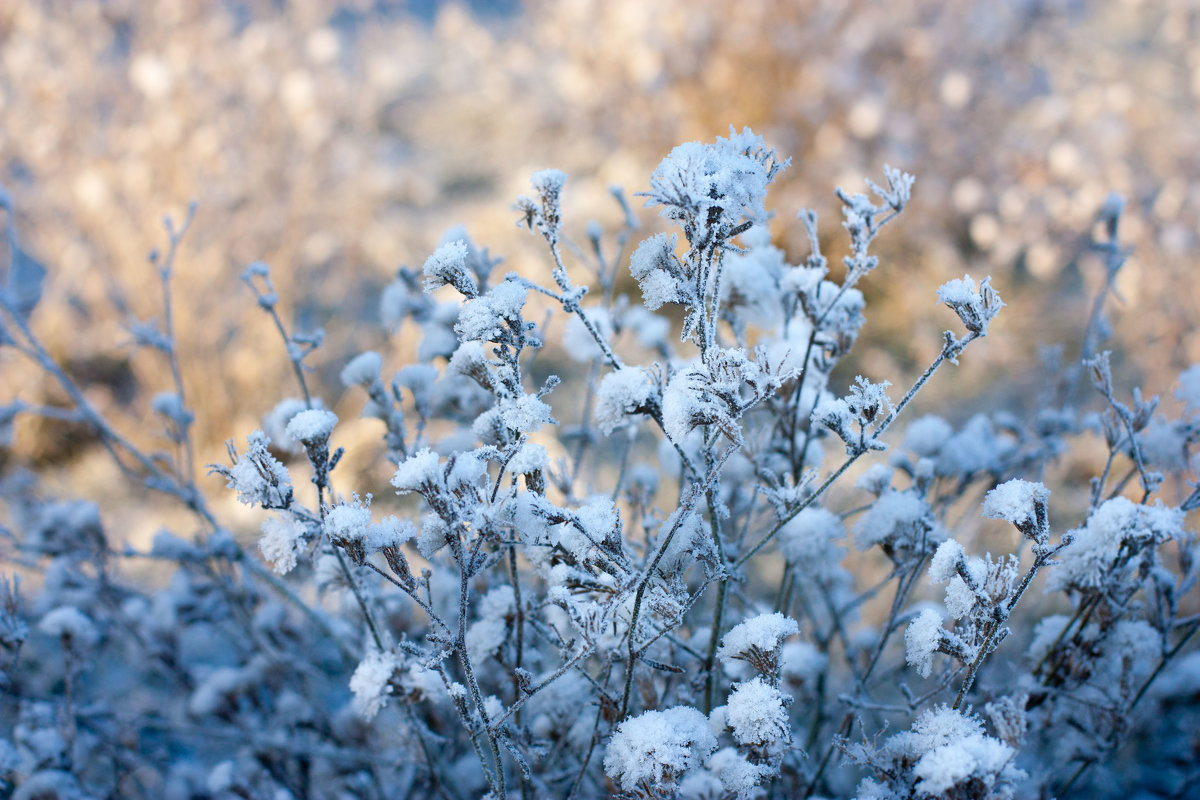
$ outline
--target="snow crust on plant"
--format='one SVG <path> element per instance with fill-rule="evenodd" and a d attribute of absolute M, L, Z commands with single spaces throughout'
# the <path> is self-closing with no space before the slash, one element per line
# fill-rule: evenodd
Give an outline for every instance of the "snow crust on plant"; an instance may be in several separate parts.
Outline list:
<path fill-rule="evenodd" d="M 390 651 L 370 653 L 359 663 L 350 680 L 349 686 L 353 695 L 355 708 L 365 720 L 372 720 L 387 703 L 393 690 L 390 683 L 394 674 L 400 667 L 400 662 L 396 655 Z"/>
<path fill-rule="evenodd" d="M 701 764 L 717 748 L 717 741 L 704 714 L 691 707 L 677 706 L 660 711 L 650 710 L 622 722 L 608 743 L 604 763 L 606 773 L 626 792 L 632 792 L 642 783 L 666 789 L 674 785 L 680 776 Z"/>
<path fill-rule="evenodd" d="M 1175 390 L 1175 397 L 1183 402 L 1189 411 L 1200 411 L 1200 364 L 1194 364 L 1178 375 L 1178 384 Z"/>
<path fill-rule="evenodd" d="M 1049 490 L 1039 482 L 1028 482 L 1017 478 L 1004 483 L 989 491 L 985 497 L 983 504 L 983 514 L 987 517 L 1001 519 L 1016 524 L 1026 523 L 1034 517 L 1034 506 L 1039 503 L 1044 505 L 1049 495 Z"/>
<path fill-rule="evenodd" d="M 391 483 L 399 493 L 420 492 L 423 488 L 437 483 L 440 476 L 438 453 L 433 452 L 428 448 L 423 448 L 400 464 L 394 473 Z"/>
<path fill-rule="evenodd" d="M 645 406 L 655 393 L 655 388 L 648 374 L 641 367 L 623 367 L 607 374 L 602 381 L 598 390 L 595 413 L 597 422 L 605 435 L 611 434 L 616 429 L 631 422 L 629 416 Z"/>
<path fill-rule="evenodd" d="M 60 606 L 46 613 L 38 623 L 38 628 L 41 632 L 50 636 L 69 638 L 75 643 L 82 645 L 93 645 L 99 637 L 97 630 L 91 619 L 77 608 L 70 606 Z"/>
<path fill-rule="evenodd" d="M 382 357 L 377 351 L 365 351 L 354 358 L 343 368 L 340 374 L 340 379 L 344 386 L 363 385 L 369 385 L 379 378 L 382 367 Z"/>
<path fill-rule="evenodd" d="M 306 530 L 303 524 L 289 517 L 273 515 L 264 519 L 261 528 L 262 535 L 259 541 L 259 549 L 265 559 L 273 564 L 274 571 L 280 575 L 284 575 L 294 569 L 304 541 Z"/>
<path fill-rule="evenodd" d="M 905 633 L 906 655 L 907 663 L 916 669 L 922 677 L 928 677 L 932 669 L 932 657 L 938 650 L 943 636 L 942 619 L 940 614 L 932 609 L 924 609 L 907 627 Z"/>
<path fill-rule="evenodd" d="M 1136 504 L 1125 497 L 1116 497 L 1102 503 L 1089 517 L 1084 526 L 1071 532 L 1073 539 L 1060 555 L 1060 563 L 1050 575 L 1047 588 L 1053 590 L 1071 587 L 1094 589 L 1102 586 L 1110 570 L 1124 550 L 1127 554 L 1153 553 L 1147 548 L 1182 536 L 1183 510 L 1158 503 L 1151 505 Z"/>
<path fill-rule="evenodd" d="M 287 426 L 287 432 L 290 437 L 302 443 L 323 441 L 328 439 L 337 423 L 338 419 L 335 414 L 326 409 L 305 409 L 292 417 Z"/>
<path fill-rule="evenodd" d="M 726 722 L 733 731 L 735 739 L 741 744 L 768 745 L 787 738 L 789 729 L 784 694 L 759 676 L 749 681 L 740 682 L 729 696 L 725 712 Z"/>
<path fill-rule="evenodd" d="M 726 660 L 741 658 L 755 650 L 769 653 L 781 646 L 783 640 L 799 631 L 799 627 L 796 621 L 778 612 L 767 614 L 761 614 L 741 622 L 729 631 L 723 638 L 716 654 L 719 659 Z"/>

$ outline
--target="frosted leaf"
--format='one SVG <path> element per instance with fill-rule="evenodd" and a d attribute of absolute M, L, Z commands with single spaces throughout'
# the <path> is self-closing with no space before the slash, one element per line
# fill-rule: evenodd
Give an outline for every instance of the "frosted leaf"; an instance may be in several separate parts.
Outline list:
<path fill-rule="evenodd" d="M 1174 393 L 1175 397 L 1184 403 L 1187 410 L 1192 411 L 1200 410 L 1200 364 L 1194 364 L 1178 376 L 1178 385 Z"/>
<path fill-rule="evenodd" d="M 725 634 L 717 651 L 716 656 L 724 662 L 733 659 L 750 660 L 756 657 L 756 653 L 773 654 L 782 644 L 784 639 L 798 632 L 799 628 L 795 620 L 776 612 L 769 614 L 763 614 L 741 622 Z"/>
<path fill-rule="evenodd" d="M 262 535 L 259 541 L 259 549 L 265 559 L 273 564 L 274 571 L 282 576 L 296 567 L 298 556 L 302 550 L 306 533 L 305 525 L 290 517 L 272 516 L 264 520 L 261 527 Z"/>
<path fill-rule="evenodd" d="M 1017 479 L 1013 479 L 998 486 L 988 492 L 983 502 L 983 515 L 986 517 L 1005 520 L 1019 526 L 1027 524 L 1035 520 L 1034 508 L 1035 504 L 1045 505 L 1050 491 L 1040 482 L 1029 482 Z"/>
<path fill-rule="evenodd" d="M 616 429 L 632 422 L 628 416 L 648 408 L 649 401 L 655 396 L 655 388 L 649 375 L 639 367 L 624 367 L 606 374 L 598 389 L 595 410 L 596 421 L 604 434 L 609 435 Z"/>
<path fill-rule="evenodd" d="M 349 687 L 353 695 L 353 702 L 356 710 L 366 720 L 372 720 L 386 704 L 393 691 L 391 684 L 392 677 L 401 668 L 400 660 L 395 654 L 390 652 L 372 652 L 365 657 L 356 668 L 350 680 Z"/>
<path fill-rule="evenodd" d="M 360 385 L 368 386 L 379 378 L 382 367 L 382 358 L 378 352 L 372 351 L 365 351 L 354 358 L 343 368 L 340 374 L 340 378 L 344 386 Z"/>
<path fill-rule="evenodd" d="M 740 744 L 766 746 L 788 738 L 789 729 L 784 694 L 758 676 L 749 681 L 739 683 L 729 696 L 725 713 L 727 723 L 733 731 L 735 738 Z"/>
<path fill-rule="evenodd" d="M 440 476 L 438 453 L 431 452 L 427 447 L 415 454 L 410 456 L 398 466 L 391 482 L 399 494 L 417 492 L 438 485 Z"/>
<path fill-rule="evenodd" d="M 672 788 L 680 776 L 699 765 L 716 749 L 717 741 L 704 714 L 692 707 L 677 706 L 663 711 L 650 710 L 622 722 L 607 745 L 604 763 L 605 772 L 625 792 L 634 792 L 641 783 L 664 789 Z"/>
<path fill-rule="evenodd" d="M 73 606 L 59 606 L 45 614 L 38 623 L 38 630 L 47 635 L 55 637 L 70 638 L 73 644 L 88 646 L 95 644 L 99 637 L 96 627 L 90 618 Z"/>
<path fill-rule="evenodd" d="M 941 615 L 933 609 L 924 609 L 907 627 L 905 632 L 906 658 L 908 664 L 916 669 L 922 677 L 928 677 L 931 673 L 933 656 L 938 650 L 944 634 Z"/>
<path fill-rule="evenodd" d="M 315 408 L 302 411 L 295 415 L 287 425 L 287 433 L 293 439 L 305 444 L 318 444 L 327 441 L 338 421 L 337 415 L 325 409 Z"/>

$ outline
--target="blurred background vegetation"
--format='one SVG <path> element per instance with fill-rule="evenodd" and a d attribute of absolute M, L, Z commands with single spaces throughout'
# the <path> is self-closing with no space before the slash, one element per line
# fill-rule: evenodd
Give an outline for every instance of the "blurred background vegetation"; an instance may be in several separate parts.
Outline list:
<path fill-rule="evenodd" d="M 547 259 L 534 239 L 515 230 L 511 204 L 534 170 L 556 166 L 571 175 L 565 198 L 568 232 L 583 241 L 589 219 L 614 229 L 623 218 L 607 187 L 644 190 L 653 167 L 676 144 L 750 126 L 793 162 L 769 197 L 775 239 L 795 262 L 808 250 L 795 209 L 816 208 L 832 263 L 845 252 L 833 186 L 855 191 L 886 162 L 918 175 L 912 209 L 881 241 L 882 267 L 865 281 L 868 325 L 852 368 L 902 387 L 937 351 L 949 314 L 935 307 L 935 287 L 952 277 L 989 275 L 1009 305 L 989 336 L 922 404 L 949 417 L 1037 395 L 1039 346 L 1061 342 L 1066 361 L 1076 357 L 1090 300 L 1103 282 L 1103 265 L 1085 249 L 1096 212 L 1113 190 L 1129 200 L 1121 234 L 1134 249 L 1111 314 L 1122 381 L 1168 397 L 1178 370 L 1200 360 L 1200 283 L 1195 277 L 1200 221 L 1200 7 L 1190 0 L 935 2 L 931 0 L 537 0 L 473 3 L 292 0 L 7 0 L 0 7 L 0 179 L 13 196 L 24 244 L 51 272 L 33 327 L 102 409 L 153 446 L 148 399 L 171 384 L 160 356 L 133 353 L 130 321 L 162 317 L 156 274 L 146 254 L 165 245 L 163 214 L 179 219 L 193 199 L 199 210 L 176 267 L 176 323 L 189 403 L 197 410 L 198 463 L 223 460 L 223 440 L 252 431 L 279 399 L 296 393 L 279 339 L 236 276 L 254 259 L 271 264 L 287 312 L 300 328 L 325 327 L 329 343 L 313 359 L 319 391 L 346 421 L 356 417 L 362 398 L 344 393 L 336 374 L 352 354 L 374 347 L 396 368 L 416 351 L 410 330 L 381 330 L 377 297 L 401 264 L 419 267 L 448 228 L 463 223 L 476 241 L 508 259 L 502 268 L 548 276 Z M 120 480 L 82 428 L 25 417 L 3 459 L 44 473 L 74 495 L 111 496 Z M 10 351 L 0 351 L 0 402 L 62 403 L 53 383 Z M 338 428 L 347 449 L 379 439 L 378 427 L 366 422 Z M 162 522 L 129 516 L 113 528 L 121 538 Z M 660 225 L 647 211 L 644 233 Z"/>

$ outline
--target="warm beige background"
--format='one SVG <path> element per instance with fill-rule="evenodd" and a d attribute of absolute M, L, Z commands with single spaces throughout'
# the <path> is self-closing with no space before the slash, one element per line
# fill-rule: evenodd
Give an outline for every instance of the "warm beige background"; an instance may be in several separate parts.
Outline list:
<path fill-rule="evenodd" d="M 802 204 L 819 210 L 830 256 L 843 254 L 833 184 L 855 190 L 886 161 L 918 175 L 914 206 L 880 246 L 885 265 L 867 280 L 868 324 L 854 368 L 903 385 L 938 348 L 937 330 L 953 321 L 933 303 L 937 285 L 964 272 L 991 276 L 1010 306 L 985 342 L 942 385 L 941 398 L 980 396 L 998 369 L 1015 376 L 1001 391 L 1025 393 L 1038 381 L 1029 369 L 1039 343 L 1065 342 L 1070 358 L 1101 269 L 1094 259 L 1073 260 L 1095 211 L 1112 189 L 1130 198 L 1125 231 L 1136 250 L 1119 284 L 1125 302 L 1113 313 L 1118 336 L 1137 361 L 1120 361 L 1120 376 L 1167 395 L 1177 370 L 1200 358 L 1196 268 L 1200 190 L 1200 10 L 1187 0 L 1080 2 L 945 2 L 544 0 L 528 2 L 522 13 L 475 13 L 452 3 L 420 18 L 355 10 L 373 3 L 268 2 L 13 0 L 0 5 L 0 178 L 15 198 L 25 242 L 53 271 L 35 329 L 126 430 L 137 430 L 152 392 L 170 387 L 157 355 L 131 353 L 114 297 L 141 319 L 162 314 L 146 252 L 164 243 L 160 219 L 197 200 L 200 214 L 181 257 L 175 289 L 184 377 L 199 418 L 200 463 L 220 459 L 223 439 L 248 432 L 280 397 L 295 393 L 277 339 L 235 276 L 254 258 L 274 266 L 286 310 L 304 325 L 324 325 L 331 343 L 315 360 L 320 391 L 347 418 L 358 412 L 360 397 L 341 398 L 336 372 L 358 348 L 376 347 L 398 367 L 412 342 L 377 330 L 376 295 L 398 264 L 420 265 L 447 227 L 464 222 L 478 241 L 509 257 L 505 268 L 547 272 L 537 242 L 514 229 L 511 203 L 533 170 L 553 165 L 568 171 L 567 228 L 580 238 L 590 217 L 612 226 L 621 218 L 605 192 L 611 182 L 638 191 L 671 145 L 749 124 L 794 161 L 768 203 L 780 213 L 773 231 L 794 259 L 803 257 L 803 230 L 791 219 Z M 44 422 L 22 424 L 13 457 L 102 491 L 115 478 L 87 455 L 80 432 Z M 47 381 L 9 353 L 0 353 L 0 400 L 55 401 Z"/>

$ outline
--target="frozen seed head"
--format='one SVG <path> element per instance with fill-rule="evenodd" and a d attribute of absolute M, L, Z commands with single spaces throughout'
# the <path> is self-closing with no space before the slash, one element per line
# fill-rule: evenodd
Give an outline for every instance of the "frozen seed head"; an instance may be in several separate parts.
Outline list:
<path fill-rule="evenodd" d="M 334 413 L 325 409 L 307 409 L 296 414 L 287 425 L 287 435 L 307 446 L 322 444 L 328 440 L 338 419 Z"/>
<path fill-rule="evenodd" d="M 466 267 L 469 251 L 466 241 L 456 240 L 440 245 L 426 261 L 423 268 L 425 279 L 425 290 L 428 292 L 445 285 L 450 285 L 468 298 L 474 298 L 478 293 L 478 288 L 474 278 Z"/>
<path fill-rule="evenodd" d="M 977 286 L 971 276 L 965 276 L 961 279 L 952 280 L 942 285 L 938 291 L 938 300 L 953 310 L 959 317 L 969 331 L 981 336 L 986 334 L 988 325 L 1004 305 L 999 295 L 990 287 L 990 276 L 986 278 Z"/>

